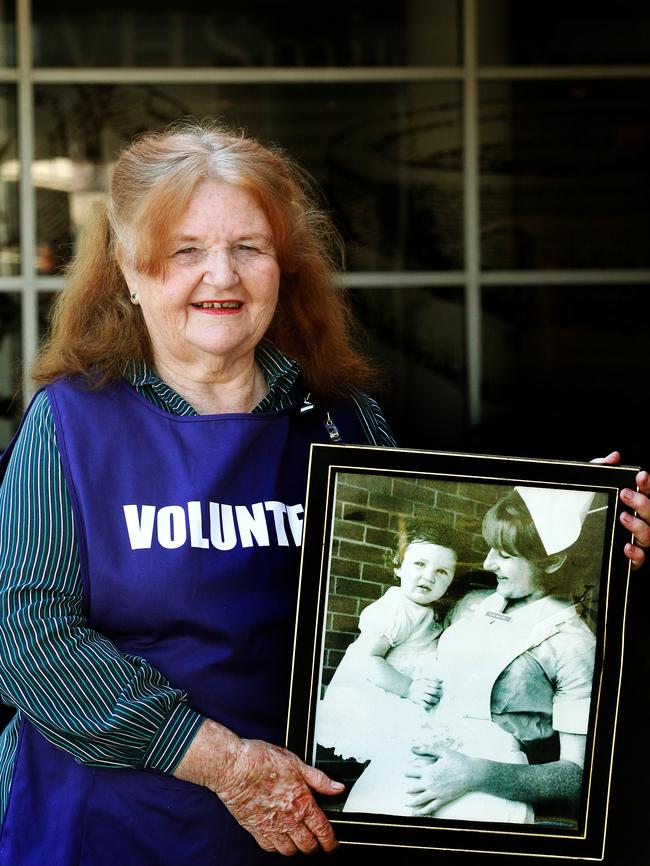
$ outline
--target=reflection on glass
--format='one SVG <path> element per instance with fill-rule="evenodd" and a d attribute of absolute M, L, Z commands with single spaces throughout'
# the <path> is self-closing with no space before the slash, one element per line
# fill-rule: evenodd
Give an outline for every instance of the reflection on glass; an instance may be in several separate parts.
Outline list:
<path fill-rule="evenodd" d="M 626 463 L 647 462 L 647 444 L 634 425 L 635 403 L 634 372 L 647 369 L 647 343 L 639 334 L 650 314 L 648 286 L 603 286 L 483 287 L 483 401 L 485 423 L 476 446 L 485 451 L 585 460 L 619 448 Z"/>
<path fill-rule="evenodd" d="M 15 66 L 16 60 L 15 31 L 15 3 L 11 0 L 0 0 L 0 66 L 7 67 Z"/>
<path fill-rule="evenodd" d="M 347 242 L 350 268 L 362 270 L 443 270 L 462 266 L 460 89 L 455 84 L 384 84 L 379 85 L 187 86 L 40 86 L 36 88 L 36 157 L 34 172 L 38 201 L 38 237 L 41 273 L 57 272 L 69 258 L 73 242 L 89 205 L 104 193 L 107 172 L 116 154 L 135 134 L 150 129 L 161 129 L 181 117 L 217 115 L 265 140 L 277 142 L 317 177 Z"/>
<path fill-rule="evenodd" d="M 34 59 L 37 66 L 149 66 L 190 67 L 203 66 L 232 67 L 358 67 L 448 64 L 459 63 L 459 0 L 406 0 L 400 3 L 380 4 L 366 0 L 330 0 L 327 4 L 309 9 L 289 0 L 241 0 L 237 3 L 218 3 L 196 0 L 190 4 L 161 0 L 155 4 L 125 0 L 95 5 L 79 0 L 34 0 Z"/>
<path fill-rule="evenodd" d="M 650 81 L 619 81 L 525 82 L 485 84 L 480 90 L 481 200 L 482 263 L 486 269 L 636 268 L 650 265 L 650 207 L 650 164 L 647 157 L 650 140 Z"/>
<path fill-rule="evenodd" d="M 0 451 L 7 445 L 16 428 L 21 409 L 19 390 L 19 365 L 21 354 L 21 307 L 19 295 L 0 292 Z"/>
<path fill-rule="evenodd" d="M 593 0 L 549 0 L 543 3 L 522 2 L 518 0 L 482 0 L 476 4 L 478 15 L 479 60 L 482 65 L 534 65 L 641 64 L 650 62 L 650 7 L 645 0 L 633 0 L 623 3 L 600 3 Z"/>
<path fill-rule="evenodd" d="M 19 242 L 18 189 L 19 166 L 16 153 L 16 103 L 15 88 L 11 85 L 0 85 L 0 276 L 17 274 L 20 269 Z"/>
<path fill-rule="evenodd" d="M 459 287 L 398 288 L 356 289 L 350 293 L 358 319 L 367 338 L 367 351 L 378 366 L 385 385 L 380 395 L 380 400 L 400 445 L 404 447 L 435 448 L 455 448 L 466 423 L 464 308 L 463 289 Z"/>

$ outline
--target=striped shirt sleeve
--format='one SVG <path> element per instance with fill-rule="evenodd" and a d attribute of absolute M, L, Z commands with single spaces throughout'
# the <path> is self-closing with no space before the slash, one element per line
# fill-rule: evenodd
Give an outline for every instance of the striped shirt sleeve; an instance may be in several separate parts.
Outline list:
<path fill-rule="evenodd" d="M 44 391 L 38 395 L 24 423 L 0 490 L 0 693 L 4 701 L 26 715 L 51 743 L 71 753 L 79 762 L 98 767 L 140 767 L 172 773 L 204 719 L 188 706 L 186 693 L 172 687 L 160 673 L 141 658 L 122 654 L 111 642 L 88 626 L 83 613 L 83 592 L 73 516 L 58 451 L 48 397 Z"/>

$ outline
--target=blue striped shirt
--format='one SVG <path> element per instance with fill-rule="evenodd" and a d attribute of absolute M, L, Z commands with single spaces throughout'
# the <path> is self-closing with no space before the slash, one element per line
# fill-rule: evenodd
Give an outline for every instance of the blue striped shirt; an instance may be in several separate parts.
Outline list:
<path fill-rule="evenodd" d="M 204 719 L 188 705 L 186 693 L 173 687 L 157 670 L 140 658 L 122 654 L 109 640 L 89 627 L 84 617 L 84 598 L 75 526 L 57 444 L 48 396 L 43 390 L 36 397 L 21 429 L 0 492 L 0 694 L 5 702 L 17 708 L 17 713 L 0 738 L 0 817 L 5 811 L 21 720 L 25 716 L 52 742 L 85 764 L 98 767 L 154 769 L 171 775 Z M 266 341 L 257 348 L 256 357 L 268 383 L 268 393 L 253 412 L 283 409 L 296 402 L 299 368 Z M 132 364 L 124 376 L 136 390 L 160 408 L 177 415 L 197 415 L 196 411 L 145 364 Z M 368 444 L 394 446 L 394 438 L 376 402 L 356 391 L 351 395 Z"/>

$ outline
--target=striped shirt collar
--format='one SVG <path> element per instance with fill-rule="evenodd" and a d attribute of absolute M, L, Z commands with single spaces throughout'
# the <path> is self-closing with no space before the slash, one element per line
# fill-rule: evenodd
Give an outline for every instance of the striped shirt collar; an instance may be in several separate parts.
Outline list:
<path fill-rule="evenodd" d="M 256 412 L 271 411 L 286 408 L 296 401 L 295 391 L 300 371 L 296 361 L 284 355 L 269 340 L 264 340 L 256 347 L 255 354 L 256 360 L 262 370 L 268 385 L 268 392 L 262 400 L 252 411 Z M 151 366 L 143 360 L 130 362 L 125 369 L 124 378 L 137 390 L 144 393 L 164 408 L 176 415 L 196 415 L 196 411 L 176 392 L 162 381 Z"/>

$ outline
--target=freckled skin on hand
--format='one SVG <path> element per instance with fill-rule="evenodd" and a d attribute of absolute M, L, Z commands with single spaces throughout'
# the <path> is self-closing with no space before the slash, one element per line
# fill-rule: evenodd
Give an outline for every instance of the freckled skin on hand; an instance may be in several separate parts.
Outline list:
<path fill-rule="evenodd" d="M 242 827 L 252 834 L 262 849 L 289 855 L 299 852 L 313 853 L 320 848 L 326 851 L 335 850 L 337 843 L 331 825 L 313 798 L 310 789 L 329 795 L 340 793 L 343 787 L 328 779 L 322 772 L 305 764 L 295 755 L 283 748 L 257 740 L 243 740 L 221 725 L 207 719 L 173 775 L 206 786 L 217 795 Z"/>

